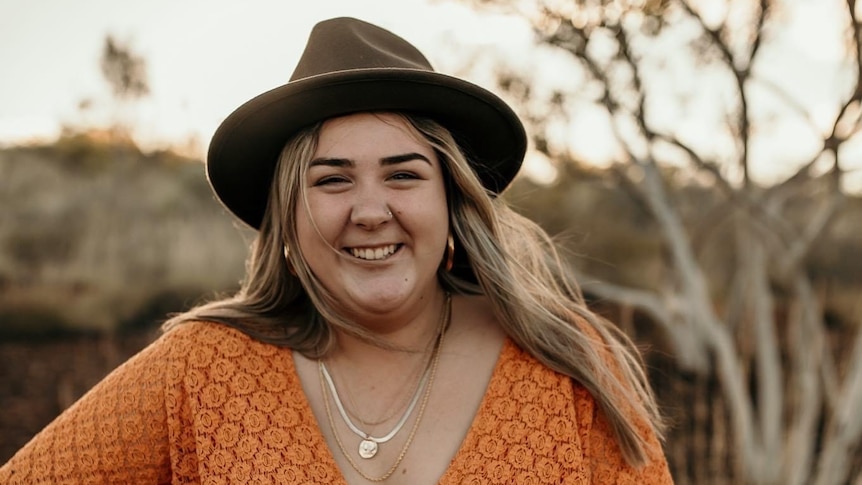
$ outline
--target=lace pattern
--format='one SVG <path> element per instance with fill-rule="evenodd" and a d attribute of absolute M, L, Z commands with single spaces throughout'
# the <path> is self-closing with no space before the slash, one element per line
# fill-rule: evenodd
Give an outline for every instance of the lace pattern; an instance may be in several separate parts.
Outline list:
<path fill-rule="evenodd" d="M 235 330 L 213 323 L 198 322 L 183 325 L 169 332 L 113 372 L 41 432 L 0 469 L 0 484 L 142 483 L 292 483 L 345 484 L 304 397 L 289 350 L 257 342 Z M 652 463 L 646 467 L 634 470 L 625 463 L 607 423 L 584 388 L 543 366 L 507 340 L 474 423 L 440 483 L 491 484 L 672 484 L 660 445 L 650 433 Z"/>

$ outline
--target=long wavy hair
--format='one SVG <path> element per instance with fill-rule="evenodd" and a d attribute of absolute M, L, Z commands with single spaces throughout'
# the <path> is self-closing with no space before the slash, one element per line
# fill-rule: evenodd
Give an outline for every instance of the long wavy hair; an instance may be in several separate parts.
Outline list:
<path fill-rule="evenodd" d="M 486 191 L 451 133 L 435 121 L 412 115 L 400 114 L 418 139 L 429 143 L 439 158 L 446 185 L 450 227 L 456 243 L 455 267 L 448 273 L 441 262 L 437 277 L 444 289 L 457 294 L 483 294 L 490 302 L 496 317 L 509 338 L 543 364 L 577 381 L 589 391 L 609 420 L 625 458 L 635 466 L 647 462 L 645 436 L 638 430 L 648 425 L 661 437 L 663 424 L 638 351 L 629 338 L 615 326 L 589 310 L 577 284 L 548 234 L 533 222 L 512 210 L 503 200 Z M 312 358 L 324 357 L 334 346 L 334 328 L 381 345 L 387 345 L 359 325 L 338 314 L 334 300 L 305 263 L 298 249 L 294 219 L 299 199 L 305 197 L 304 175 L 317 147 L 321 126 L 320 122 L 296 134 L 285 146 L 276 166 L 265 215 L 247 261 L 246 276 L 238 292 L 231 297 L 206 303 L 167 320 L 165 330 L 191 320 L 217 321 L 237 329 L 258 340 L 290 348 Z"/>

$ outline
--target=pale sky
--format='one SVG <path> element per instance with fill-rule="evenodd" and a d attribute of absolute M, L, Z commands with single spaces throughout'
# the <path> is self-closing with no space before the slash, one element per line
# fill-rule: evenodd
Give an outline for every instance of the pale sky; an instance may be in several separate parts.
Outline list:
<path fill-rule="evenodd" d="M 287 82 L 313 25 L 319 20 L 339 16 L 353 16 L 376 23 L 408 39 L 424 52 L 439 71 L 464 76 L 491 89 L 492 69 L 458 72 L 496 56 L 534 72 L 543 71 L 572 82 L 573 71 L 562 72 L 563 64 L 530 49 L 530 31 L 523 19 L 498 15 L 478 15 L 458 1 L 448 0 L 139 0 L 0 0 L 0 146 L 37 137 L 56 137 L 62 124 L 104 125 L 115 115 L 108 88 L 99 71 L 99 58 L 105 36 L 110 33 L 146 58 L 151 94 L 125 114 L 134 123 L 137 139 L 145 148 L 180 144 L 195 136 L 201 156 L 220 120 L 249 98 Z M 829 56 L 842 41 L 842 27 L 832 12 L 840 11 L 840 0 L 787 0 L 796 6 L 785 14 L 790 28 L 779 48 L 769 48 L 769 60 L 761 71 L 762 78 L 791 83 L 789 88 L 825 127 L 836 110 L 835 96 L 848 81 L 832 71 L 840 60 Z M 654 113 L 676 127 L 677 135 L 707 147 L 714 145 L 717 151 L 733 142 L 715 135 L 714 125 L 730 103 L 707 73 L 689 69 L 680 71 L 666 87 L 666 96 L 690 96 L 693 101 L 684 112 L 665 102 Z M 766 140 L 753 147 L 759 165 L 754 170 L 762 178 L 792 173 L 817 147 L 817 137 L 787 116 L 766 119 L 757 127 Z M 575 108 L 572 128 L 557 135 L 579 147 L 574 151 L 581 157 L 598 163 L 614 154 L 606 118 L 588 105 Z M 846 168 L 856 169 L 850 184 L 862 190 L 862 155 L 848 155 Z M 721 15 L 726 0 L 701 0 L 714 6 L 704 13 Z M 91 99 L 93 108 L 85 113 L 78 109 L 79 101 Z M 678 47 L 670 45 L 660 48 L 667 53 Z M 464 53 L 480 56 L 465 60 Z M 758 103 L 769 104 L 767 94 Z"/>
<path fill-rule="evenodd" d="M 266 0 L 237 1 L 215 0 L 0 0 L 0 145 L 32 137 L 57 135 L 60 123 L 98 122 L 110 100 L 110 93 L 99 69 L 99 58 L 105 36 L 111 33 L 147 60 L 151 95 L 137 103 L 133 116 L 141 140 L 178 140 L 196 134 L 205 146 L 220 121 L 235 108 L 257 94 L 287 82 L 313 25 L 319 20 L 340 16 L 354 16 L 388 28 L 417 45 L 440 71 L 452 55 L 441 48 L 453 39 L 482 48 L 513 44 L 513 52 L 528 43 L 529 33 L 525 23 L 501 16 L 479 16 L 459 3 L 442 1 L 433 4 L 425 0 L 316 0 L 312 1 Z M 94 109 L 88 114 L 79 112 L 78 105 L 82 99 L 93 99 Z"/>

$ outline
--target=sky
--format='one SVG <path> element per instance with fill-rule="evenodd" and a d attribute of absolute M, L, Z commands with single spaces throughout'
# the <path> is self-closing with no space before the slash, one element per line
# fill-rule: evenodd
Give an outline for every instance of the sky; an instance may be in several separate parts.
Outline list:
<path fill-rule="evenodd" d="M 202 157 L 217 125 L 235 108 L 256 95 L 287 82 L 312 27 L 317 21 L 338 16 L 353 16 L 370 21 L 401 35 L 424 52 L 439 71 L 462 76 L 491 89 L 494 73 L 489 69 L 468 69 L 495 57 L 569 82 L 576 73 L 563 70 L 562 64 L 531 48 L 531 31 L 524 20 L 513 16 L 478 14 L 456 0 L 245 0 L 0 0 L 0 146 L 57 135 L 63 125 L 103 125 L 116 118 L 134 124 L 136 139 L 145 149 L 179 145 Z M 841 0 L 785 0 L 796 6 L 786 14 L 789 28 L 779 48 L 771 48 L 761 77 L 791 83 L 790 89 L 826 128 L 837 107 L 834 96 L 846 82 L 831 72 L 840 60 L 829 56 L 842 41 L 836 18 L 829 14 Z M 757 157 L 756 175 L 763 178 L 787 176 L 817 148 L 817 138 L 783 115 L 759 125 L 766 141 L 752 148 Z M 124 111 L 116 109 L 98 65 L 104 39 L 109 33 L 146 59 L 150 94 Z M 655 115 L 681 127 L 679 134 L 701 146 L 719 149 L 730 142 L 701 120 L 726 116 L 727 100 L 719 88 L 696 101 L 687 113 L 664 102 Z M 572 126 L 558 136 L 575 143 L 579 157 L 598 163 L 615 155 L 606 119 L 586 104 L 573 110 Z M 689 96 L 694 100 L 714 83 L 709 73 L 681 71 L 667 87 L 667 96 Z M 852 185 L 862 191 L 862 155 L 847 156 Z M 724 14 L 725 0 L 702 0 L 706 17 Z M 547 167 L 535 156 L 525 165 L 539 175 Z M 82 111 L 78 106 L 86 100 L 91 108 Z M 690 123 L 679 123 L 686 116 L 692 117 Z"/>
<path fill-rule="evenodd" d="M 443 1 L 432 4 L 424 0 L 318 0 L 302 3 L 289 0 L 252 0 L 248 1 L 202 0 L 0 0 L 0 107 L 0 144 L 56 135 L 63 123 L 100 122 L 104 116 L 118 116 L 111 106 L 110 91 L 100 72 L 99 58 L 105 37 L 109 33 L 146 59 L 151 93 L 129 110 L 143 143 L 178 140 L 197 135 L 204 147 L 220 121 L 243 102 L 288 80 L 313 25 L 322 19 L 354 15 L 400 34 L 425 52 L 439 71 L 451 54 L 438 47 L 451 41 L 489 47 L 528 43 L 530 33 L 525 23 L 502 16 L 479 16 L 460 3 Z M 82 112 L 78 104 L 89 99 L 91 108 Z"/>

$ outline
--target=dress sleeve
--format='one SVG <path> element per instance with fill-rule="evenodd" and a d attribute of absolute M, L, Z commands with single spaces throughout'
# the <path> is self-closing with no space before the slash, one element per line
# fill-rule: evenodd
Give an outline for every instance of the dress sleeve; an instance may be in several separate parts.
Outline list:
<path fill-rule="evenodd" d="M 583 394 L 576 397 L 576 402 L 589 402 L 590 406 L 579 406 L 581 412 L 578 418 L 579 433 L 584 447 L 585 457 L 589 465 L 590 483 L 594 485 L 673 485 L 673 480 L 660 442 L 651 427 L 644 425 L 639 426 L 640 434 L 646 438 L 648 461 L 644 466 L 636 468 L 628 464 L 614 436 L 610 423 L 586 390 L 579 385 L 575 385 L 575 394 Z"/>
<path fill-rule="evenodd" d="M 169 340 L 166 335 L 117 368 L 38 434 L 4 465 L 0 469 L 0 483 L 9 484 L 145 483 L 169 483 L 171 478 L 165 398 L 165 385 L 170 349 Z"/>

